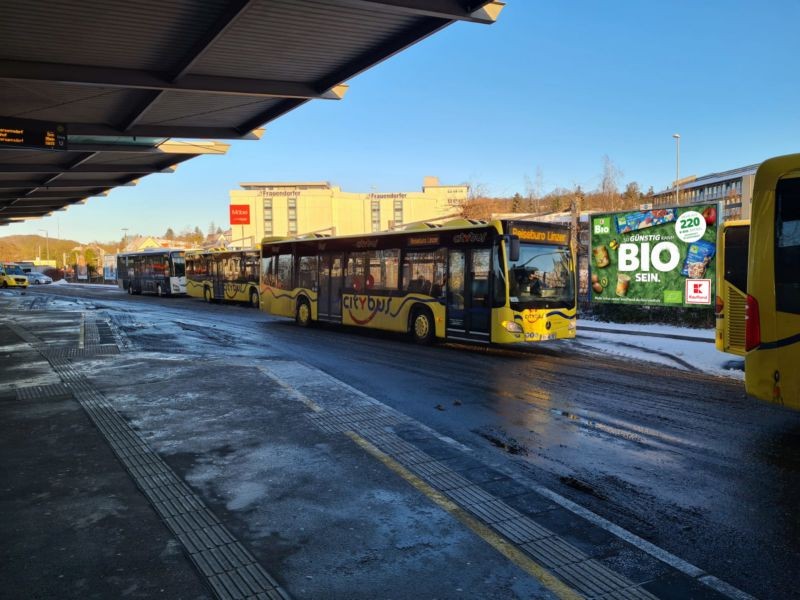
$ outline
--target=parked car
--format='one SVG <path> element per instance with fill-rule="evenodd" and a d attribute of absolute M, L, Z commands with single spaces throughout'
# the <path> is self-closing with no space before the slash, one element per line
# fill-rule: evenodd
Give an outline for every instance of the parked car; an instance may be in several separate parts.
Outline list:
<path fill-rule="evenodd" d="M 53 282 L 52 278 L 42 273 L 33 271 L 26 274 L 28 279 L 29 283 L 34 284 L 50 284 Z"/>

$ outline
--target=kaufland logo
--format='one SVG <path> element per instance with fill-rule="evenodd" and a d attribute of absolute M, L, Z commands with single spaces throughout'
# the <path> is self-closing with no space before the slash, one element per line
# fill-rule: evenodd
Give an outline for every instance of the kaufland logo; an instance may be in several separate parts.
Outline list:
<path fill-rule="evenodd" d="M 700 304 L 711 305 L 711 279 L 686 279 L 685 296 L 685 300 L 687 304 Z"/>

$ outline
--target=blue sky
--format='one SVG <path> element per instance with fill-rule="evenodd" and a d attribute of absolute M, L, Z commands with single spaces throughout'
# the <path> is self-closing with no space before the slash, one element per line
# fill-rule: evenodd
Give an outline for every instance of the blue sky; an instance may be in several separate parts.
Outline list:
<path fill-rule="evenodd" d="M 348 191 L 409 191 L 419 189 L 424 175 L 437 175 L 443 183 L 482 184 L 493 196 L 525 192 L 525 176 L 534 179 L 539 168 L 544 190 L 579 185 L 588 190 L 598 186 L 604 154 L 623 172 L 620 185 L 636 180 L 644 188 L 664 189 L 675 176 L 675 132 L 681 133 L 681 175 L 710 173 L 758 162 L 770 156 L 800 151 L 800 81 L 789 68 L 800 47 L 798 2 L 677 1 L 663 2 L 509 0 L 495 26 L 457 23 L 350 81 L 351 88 L 343 101 L 314 101 L 268 125 L 263 140 L 234 142 L 226 157 L 204 156 L 181 165 L 175 174 L 147 176 L 135 187 L 122 188 L 46 219 L 0 228 L 0 236 L 48 230 L 49 234 L 84 241 L 120 239 L 123 226 L 136 233 L 161 235 L 166 229 L 227 224 L 228 191 L 243 181 L 330 181 Z"/>

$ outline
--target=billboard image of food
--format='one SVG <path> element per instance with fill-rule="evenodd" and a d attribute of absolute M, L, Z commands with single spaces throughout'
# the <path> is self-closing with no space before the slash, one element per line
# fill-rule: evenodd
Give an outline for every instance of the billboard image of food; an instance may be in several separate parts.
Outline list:
<path fill-rule="evenodd" d="M 712 306 L 714 299 L 717 204 L 698 205 L 591 215 L 590 279 L 591 297 L 593 303 L 689 306 Z"/>

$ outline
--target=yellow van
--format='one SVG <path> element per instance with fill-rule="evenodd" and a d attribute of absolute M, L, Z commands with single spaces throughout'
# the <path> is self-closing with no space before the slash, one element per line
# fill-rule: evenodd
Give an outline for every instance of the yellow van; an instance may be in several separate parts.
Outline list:
<path fill-rule="evenodd" d="M 29 284 L 28 278 L 20 266 L 14 263 L 0 263 L 0 288 L 18 287 L 27 288 Z"/>

